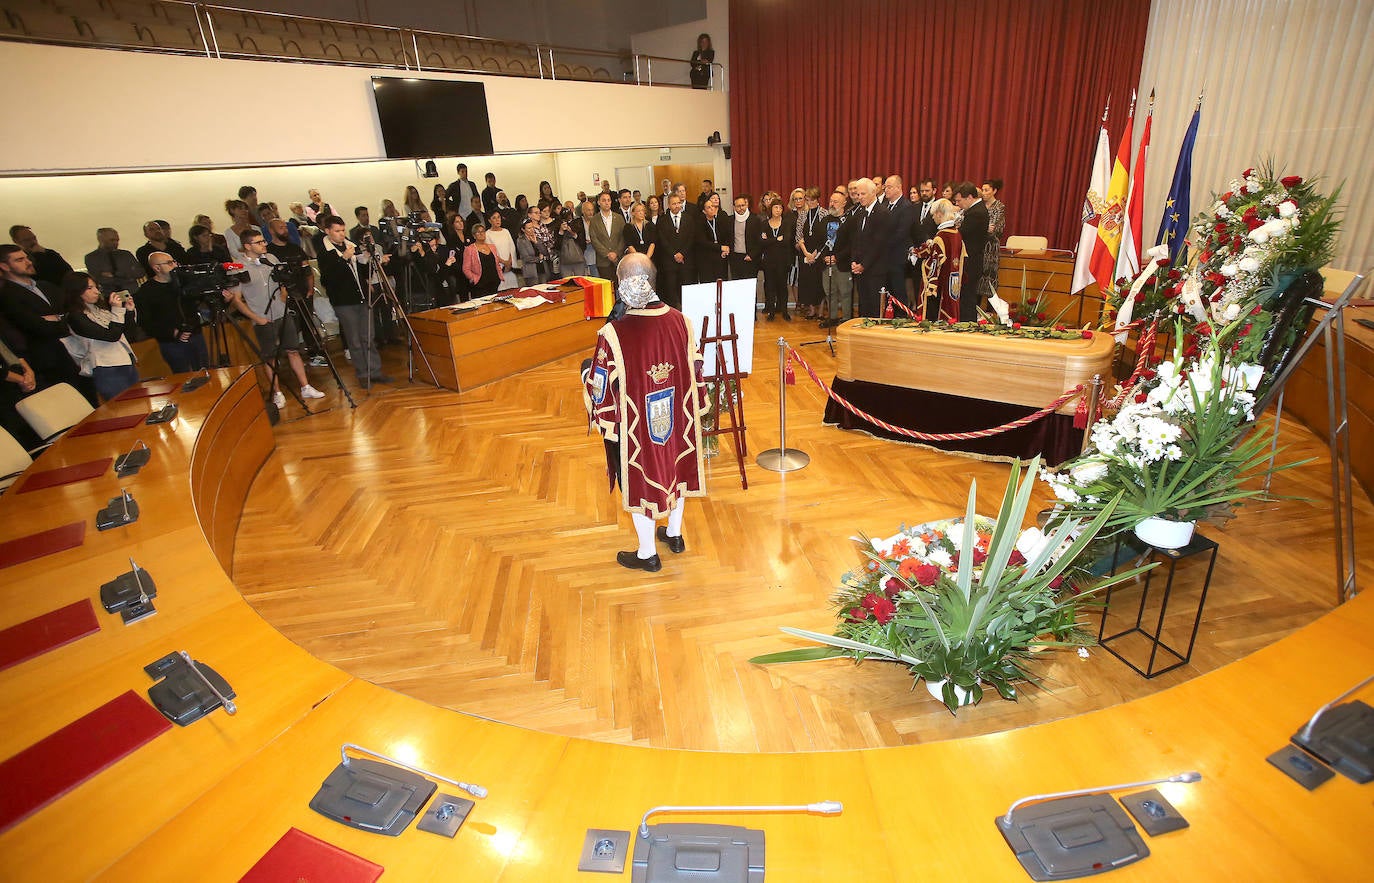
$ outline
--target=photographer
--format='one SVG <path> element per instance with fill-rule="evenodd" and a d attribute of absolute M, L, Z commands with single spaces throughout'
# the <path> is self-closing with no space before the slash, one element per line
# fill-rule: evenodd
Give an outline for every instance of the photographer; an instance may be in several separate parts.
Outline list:
<path fill-rule="evenodd" d="M 126 313 L 134 311 L 134 305 L 126 294 L 117 292 L 110 295 L 107 304 L 95 280 L 86 273 L 74 272 L 63 278 L 62 289 L 65 297 L 66 319 L 72 334 L 63 341 L 84 375 L 91 376 L 102 401 L 109 401 L 140 381 L 133 350 L 124 334 Z"/>
<path fill-rule="evenodd" d="M 350 351 L 352 363 L 361 385 L 368 388 L 374 383 L 390 383 L 392 379 L 382 373 L 381 364 L 370 329 L 370 301 L 365 295 L 369 288 L 369 265 L 374 259 L 370 252 L 357 248 L 348 238 L 344 221 L 336 216 L 327 216 L 321 226 L 324 236 L 318 255 L 321 280 L 338 317 L 341 331 Z"/>
<path fill-rule="evenodd" d="M 464 251 L 468 243 L 463 218 L 455 213 L 449 215 L 448 224 L 440 236 L 438 231 L 420 237 L 411 247 L 431 289 L 436 306 L 446 306 L 467 300 L 469 295 L 469 283 L 462 270 Z"/>
<path fill-rule="evenodd" d="M 268 254 L 266 240 L 254 229 L 242 235 L 242 251 L 244 270 L 249 278 L 226 291 L 238 311 L 252 320 L 261 357 L 271 379 L 273 402 L 278 408 L 285 407 L 285 397 L 280 390 L 274 366 L 279 349 L 286 351 L 287 360 L 298 381 L 302 398 L 313 399 L 323 398 L 324 394 L 310 385 L 299 351 L 299 334 L 294 318 L 286 314 L 285 294 L 281 290 L 281 284 L 272 278 L 273 267 L 280 265 L 276 258 Z"/>
<path fill-rule="evenodd" d="M 175 374 L 205 369 L 210 363 L 195 298 L 184 294 L 172 274 L 177 262 L 169 253 L 156 252 L 149 255 L 149 263 L 153 276 L 133 294 L 137 321 L 147 334 L 157 340 L 160 353 Z"/>

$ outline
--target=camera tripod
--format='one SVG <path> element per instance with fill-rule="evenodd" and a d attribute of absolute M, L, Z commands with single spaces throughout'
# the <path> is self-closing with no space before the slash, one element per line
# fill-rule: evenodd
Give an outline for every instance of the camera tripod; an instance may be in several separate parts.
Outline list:
<path fill-rule="evenodd" d="M 328 351 L 323 330 L 317 323 L 313 310 L 305 295 L 293 291 L 286 285 L 286 314 L 288 318 L 294 317 L 298 331 L 308 342 L 309 348 L 322 356 L 338 387 L 343 393 L 351 408 L 359 407 L 338 371 L 332 357 Z M 274 361 L 274 370 L 281 354 L 278 347 L 277 357 Z"/>
<path fill-rule="evenodd" d="M 395 310 L 407 332 L 407 352 L 408 380 L 415 381 L 415 363 L 414 356 L 418 352 L 436 389 L 441 386 L 424 350 L 420 347 L 416 333 L 389 277 L 381 266 L 374 251 L 367 264 L 368 276 L 366 300 L 370 313 L 378 308 Z M 372 350 L 375 331 L 375 321 L 369 316 L 365 334 L 365 349 Z M 370 249 L 373 244 L 370 235 L 364 242 Z M 379 286 L 374 289 L 373 280 L 379 282 Z"/>
<path fill-rule="evenodd" d="M 211 318 L 209 339 L 211 344 L 212 361 L 223 367 L 229 367 L 230 358 L 227 347 L 228 338 L 225 328 L 232 328 L 255 358 L 255 362 L 249 368 L 255 371 L 260 367 L 266 370 L 269 381 L 267 391 L 263 393 L 270 422 L 274 424 L 280 419 L 280 413 L 272 399 L 272 380 L 281 377 L 280 366 L 282 349 L 279 345 L 275 350 L 272 364 L 268 364 L 256 341 L 236 322 L 229 318 L 227 307 L 213 309 Z M 298 390 L 277 381 L 277 388 L 284 388 L 305 412 L 305 416 L 311 416 L 331 410 L 311 411 Z M 357 406 L 340 380 L 339 385 L 352 406 Z M 339 378 L 336 370 L 334 376 L 337 382 Z M 330 360 L 331 371 L 333 366 Z"/>

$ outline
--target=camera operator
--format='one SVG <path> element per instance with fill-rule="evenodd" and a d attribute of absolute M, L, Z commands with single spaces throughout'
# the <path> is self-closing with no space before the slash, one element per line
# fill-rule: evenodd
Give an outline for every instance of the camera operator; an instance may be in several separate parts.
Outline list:
<path fill-rule="evenodd" d="M 350 351 L 352 363 L 361 386 L 370 387 L 372 383 L 390 383 L 392 379 L 382 373 L 380 358 L 370 331 L 371 309 L 368 297 L 369 265 L 375 258 L 368 250 L 358 248 L 348 238 L 344 220 L 336 216 L 329 216 L 320 224 L 324 235 L 318 254 L 320 276 L 339 320 L 341 332 Z"/>
<path fill-rule="evenodd" d="M 172 273 L 178 262 L 167 252 L 154 252 L 147 257 L 153 275 L 133 295 L 138 325 L 150 336 L 157 340 L 160 353 L 175 374 L 205 369 L 209 364 L 209 357 L 195 298 L 185 295 Z"/>
<path fill-rule="evenodd" d="M 285 350 L 288 362 L 299 383 L 301 397 L 309 399 L 323 398 L 324 394 L 310 385 L 299 351 L 299 333 L 293 317 L 286 315 L 285 295 L 279 283 L 271 278 L 273 267 L 280 265 L 276 258 L 268 254 L 266 241 L 256 229 L 243 233 L 241 242 L 244 269 L 249 279 L 232 287 L 227 292 L 237 310 L 252 321 L 261 357 L 271 379 L 273 402 L 278 408 L 284 407 L 285 401 L 273 366 L 279 349 Z"/>
<path fill-rule="evenodd" d="M 422 270 L 433 295 L 436 306 L 446 306 L 467 300 L 469 295 L 469 283 L 462 271 L 464 250 L 468 242 L 462 217 L 453 212 L 448 219 L 448 227 L 441 231 L 425 229 L 418 232 L 417 239 L 411 246 L 411 251 Z"/>

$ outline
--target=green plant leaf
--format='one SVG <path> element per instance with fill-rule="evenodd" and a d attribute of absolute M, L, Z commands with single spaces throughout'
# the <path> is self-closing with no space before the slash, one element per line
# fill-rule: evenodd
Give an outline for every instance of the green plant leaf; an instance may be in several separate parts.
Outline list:
<path fill-rule="evenodd" d="M 800 648 L 761 655 L 751 658 L 749 662 L 755 664 L 778 664 L 819 660 L 823 659 L 845 657 L 849 655 L 843 649 L 836 647 L 828 646 L 824 647 L 816 647 Z"/>

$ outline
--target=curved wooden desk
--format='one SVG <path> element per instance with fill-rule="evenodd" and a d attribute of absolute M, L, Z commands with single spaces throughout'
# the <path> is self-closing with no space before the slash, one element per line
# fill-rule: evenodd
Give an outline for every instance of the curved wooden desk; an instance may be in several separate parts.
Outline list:
<path fill-rule="evenodd" d="M 577 873 L 576 862 L 586 827 L 633 829 L 645 809 L 658 804 L 844 801 L 843 815 L 721 819 L 766 828 L 769 881 L 1027 880 L 992 823 L 1020 795 L 1201 770 L 1201 784 L 1165 787 L 1193 827 L 1150 841 L 1151 857 L 1113 873 L 1111 880 L 1351 880 L 1368 878 L 1374 793 L 1341 777 L 1306 793 L 1264 762 L 1314 709 L 1374 668 L 1374 600 L 1360 597 L 1283 641 L 1228 667 L 1145 699 L 1081 717 L 989 736 L 870 751 L 751 755 L 639 749 L 547 735 L 442 710 L 350 677 L 290 644 L 248 607 L 221 568 L 244 494 L 272 445 L 253 380 L 221 371 L 199 392 L 175 396 L 182 413 L 172 424 L 62 440 L 35 467 L 46 469 L 123 452 L 140 436 L 153 448 L 150 465 L 124 483 L 142 506 L 137 524 L 97 534 L 92 526 L 82 547 L 0 571 L 0 629 L 95 593 L 134 556 L 158 581 L 157 616 L 127 627 L 100 611 L 101 631 L 0 673 L 0 759 L 12 755 L 128 689 L 145 692 L 150 683 L 141 666 L 183 648 L 225 675 L 238 693 L 238 715 L 222 712 L 162 735 L 0 835 L 0 880 L 236 880 L 292 826 L 384 866 L 387 880 L 616 880 Z M 453 841 L 410 828 L 396 839 L 348 829 L 312 812 L 306 804 L 349 741 L 491 789 Z M 109 473 L 99 479 L 0 499 L 0 541 L 93 515 L 121 484 Z M 96 416 L 146 412 L 149 399 L 107 405 Z"/>

